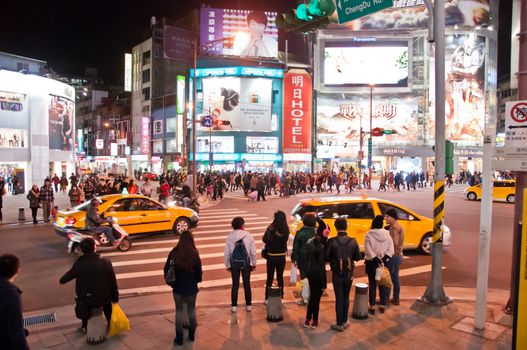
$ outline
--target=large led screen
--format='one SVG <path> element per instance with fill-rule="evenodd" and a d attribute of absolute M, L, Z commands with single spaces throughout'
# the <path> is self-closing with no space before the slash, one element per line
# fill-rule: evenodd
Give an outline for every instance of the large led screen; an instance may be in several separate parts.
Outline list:
<path fill-rule="evenodd" d="M 409 65 L 409 46 L 408 41 L 367 41 L 363 42 L 349 41 L 326 41 L 324 49 L 323 80 L 323 84 L 328 87 L 356 87 L 365 86 L 372 84 L 379 86 L 408 87 Z"/>
<path fill-rule="evenodd" d="M 73 131 L 74 127 L 73 122 L 73 101 L 59 96 L 50 95 L 49 116 L 49 149 L 67 151 L 71 151 L 73 147 Z"/>
<path fill-rule="evenodd" d="M 272 80 L 264 78 L 215 77 L 203 79 L 203 115 L 207 114 L 212 116 L 215 121 L 214 130 L 235 131 L 272 131 L 272 118 L 271 114 L 272 96 Z M 203 128 L 203 130 L 208 130 L 208 128 Z"/>

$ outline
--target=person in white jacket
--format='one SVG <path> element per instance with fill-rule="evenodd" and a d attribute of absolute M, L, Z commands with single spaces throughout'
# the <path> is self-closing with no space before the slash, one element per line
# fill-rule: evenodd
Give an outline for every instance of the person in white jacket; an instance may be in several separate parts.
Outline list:
<path fill-rule="evenodd" d="M 383 216 L 379 215 L 373 219 L 371 228 L 367 233 L 365 239 L 365 271 L 368 276 L 369 286 L 369 306 L 370 304 L 369 313 L 375 315 L 376 293 L 376 286 L 375 273 L 378 266 L 384 264 L 389 270 L 390 268 L 391 259 L 394 253 L 394 246 L 393 241 L 388 231 L 383 228 Z M 390 294 L 390 288 L 379 286 L 380 302 L 379 312 L 384 313 Z"/>
<path fill-rule="evenodd" d="M 231 298 L 231 312 L 237 312 L 238 291 L 240 280 L 240 273 L 242 276 L 247 311 L 252 311 L 252 299 L 250 283 L 250 275 L 256 266 L 256 248 L 254 239 L 250 233 L 244 230 L 245 220 L 241 217 L 235 217 L 231 223 L 233 230 L 227 237 L 224 253 L 224 260 L 227 270 L 231 272 L 232 279 Z M 234 252 L 238 241 L 242 241 L 245 249 L 241 251 Z"/>

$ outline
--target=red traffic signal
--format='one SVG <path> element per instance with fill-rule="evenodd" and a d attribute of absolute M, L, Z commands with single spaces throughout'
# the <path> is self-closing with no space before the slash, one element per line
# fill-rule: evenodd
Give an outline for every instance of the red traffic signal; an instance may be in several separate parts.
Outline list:
<path fill-rule="evenodd" d="M 385 129 L 381 128 L 376 127 L 378 128 L 373 128 L 371 132 L 371 136 L 383 136 L 384 134 L 384 130 Z"/>

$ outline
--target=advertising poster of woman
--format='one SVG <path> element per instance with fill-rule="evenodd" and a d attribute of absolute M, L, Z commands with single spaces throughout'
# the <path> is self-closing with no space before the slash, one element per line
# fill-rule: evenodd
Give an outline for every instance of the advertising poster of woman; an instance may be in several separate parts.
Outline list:
<path fill-rule="evenodd" d="M 70 100 L 62 97 L 50 95 L 49 116 L 49 148 L 56 150 L 71 151 L 73 146 L 73 102 Z"/>

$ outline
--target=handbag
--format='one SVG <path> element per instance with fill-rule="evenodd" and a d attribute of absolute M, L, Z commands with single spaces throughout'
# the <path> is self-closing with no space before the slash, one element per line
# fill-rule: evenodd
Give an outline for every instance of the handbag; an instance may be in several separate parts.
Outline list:
<path fill-rule="evenodd" d="M 266 247 L 264 246 L 261 251 L 261 255 L 263 259 L 268 259 L 268 251 Z"/>
<path fill-rule="evenodd" d="M 381 280 L 384 268 L 384 264 L 382 263 L 376 268 L 375 275 L 375 279 L 378 283 Z"/>
<path fill-rule="evenodd" d="M 174 262 L 173 258 L 172 257 L 167 273 L 165 277 L 165 281 L 167 285 L 172 286 L 176 283 L 176 276 Z"/>
<path fill-rule="evenodd" d="M 89 319 L 91 316 L 91 308 L 86 298 L 78 298 L 79 297 L 75 298 L 75 300 L 76 304 L 75 305 L 75 316 L 79 319 L 83 320 L 84 319 Z"/>
<path fill-rule="evenodd" d="M 392 287 L 392 283 L 390 273 L 388 269 L 384 266 L 382 272 L 381 278 L 378 282 L 378 285 L 383 287 L 390 288 Z"/>
<path fill-rule="evenodd" d="M 130 330 L 130 323 L 124 312 L 122 310 L 117 303 L 112 305 L 112 315 L 110 320 L 109 331 L 109 336 L 115 335 L 124 331 Z"/>
<path fill-rule="evenodd" d="M 296 283 L 297 281 L 297 269 L 295 265 L 296 264 L 291 264 L 291 270 L 290 279 L 290 283 Z"/>

